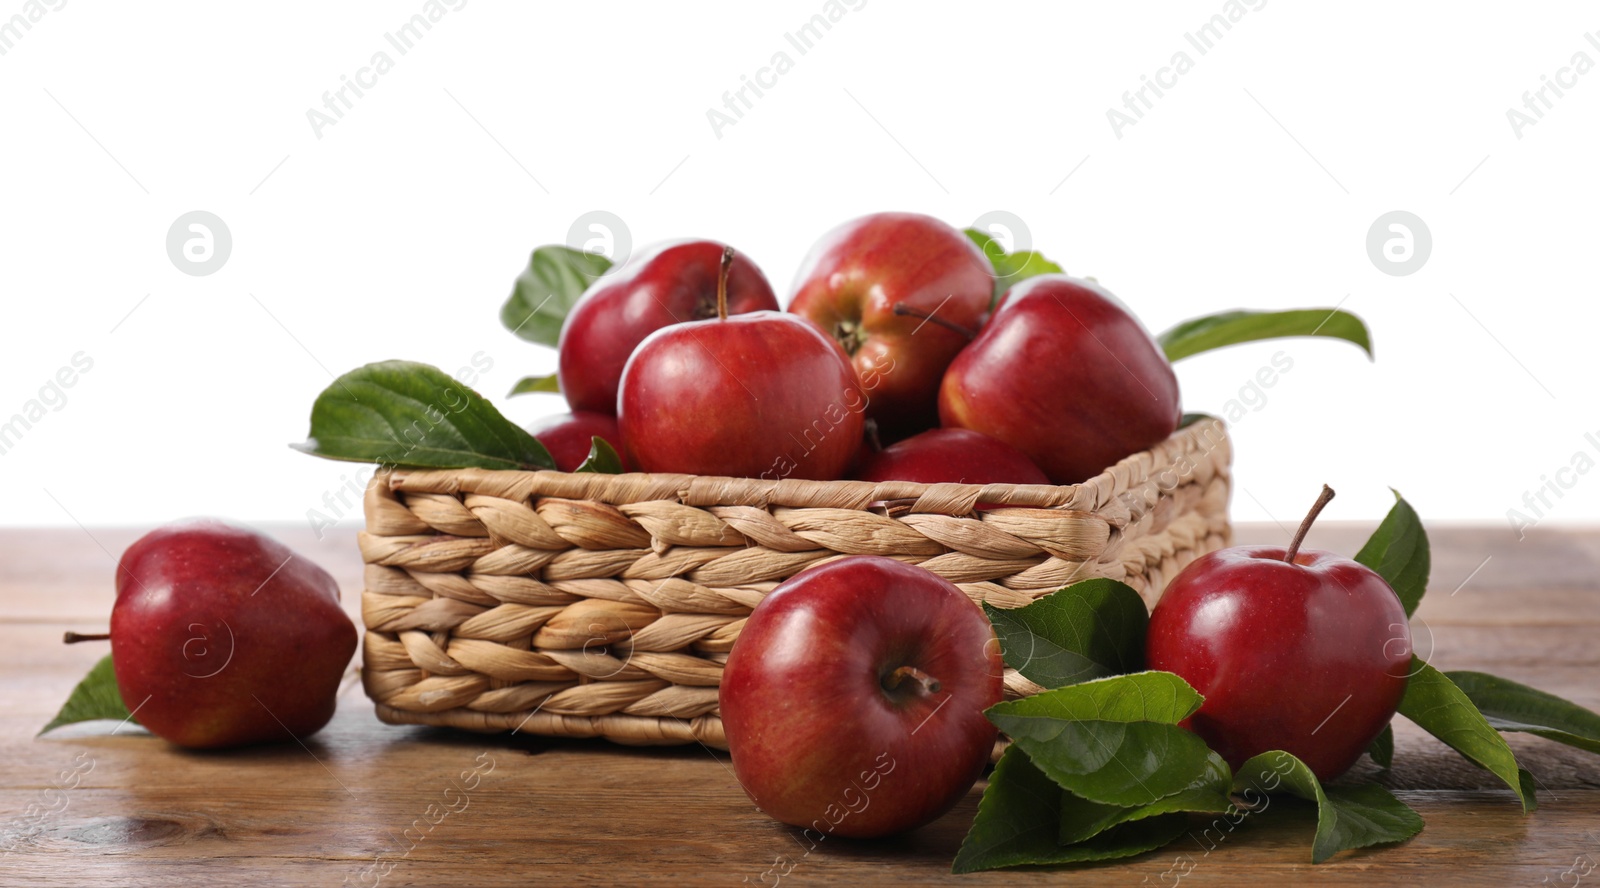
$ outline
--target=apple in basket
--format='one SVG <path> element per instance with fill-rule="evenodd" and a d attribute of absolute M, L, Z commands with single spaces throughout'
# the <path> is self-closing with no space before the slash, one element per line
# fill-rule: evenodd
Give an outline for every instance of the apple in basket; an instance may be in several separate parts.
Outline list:
<path fill-rule="evenodd" d="M 621 374 L 630 354 L 648 335 L 669 325 L 718 317 L 719 309 L 716 293 L 719 282 L 719 262 L 726 246 L 711 240 L 693 240 L 661 244 L 634 257 L 623 269 L 597 279 L 582 295 L 563 322 L 558 346 L 558 375 L 560 389 L 573 410 L 616 414 Z M 765 276 L 753 262 L 741 254 L 727 273 L 725 315 L 778 308 L 776 297 Z"/>
<path fill-rule="evenodd" d="M 943 425 L 979 431 L 1023 451 L 1057 484 L 1081 483 L 1127 456 L 1156 445 L 1173 433 L 1180 419 L 1179 388 L 1173 368 L 1155 340 L 1117 298 L 1093 282 L 1055 273 L 1028 278 L 1010 289 L 978 336 L 953 360 L 941 383 L 939 409 Z"/>
<path fill-rule="evenodd" d="M 613 414 L 588 411 L 575 411 L 570 413 L 552 415 L 536 421 L 528 426 L 527 431 L 546 447 L 560 472 L 572 472 L 586 460 L 593 446 L 592 439 L 598 436 L 621 455 L 625 450 L 616 418 Z M 623 470 L 629 470 L 624 456 Z"/>
<path fill-rule="evenodd" d="M 844 476 L 862 441 L 866 398 L 844 353 L 835 342 L 802 318 L 778 310 L 729 315 L 728 292 L 736 262 L 732 248 L 725 248 L 715 293 L 716 314 L 709 319 L 670 325 L 654 332 L 635 348 L 622 373 L 618 419 L 629 462 L 640 471 L 785 479 L 833 480 Z"/>
<path fill-rule="evenodd" d="M 807 569 L 776 587 L 752 612 L 731 652 L 722 677 L 719 702 L 735 774 L 756 805 L 773 818 L 823 836 L 876 837 L 912 829 L 936 819 L 966 794 L 988 761 L 998 732 L 983 711 L 1001 700 L 1003 663 L 993 629 L 982 610 L 952 583 L 921 567 L 878 556 L 851 556 Z"/>
<path fill-rule="evenodd" d="M 980 327 L 993 299 L 994 279 L 989 260 L 965 234 L 941 220 L 915 213 L 889 212 L 864 216 L 836 227 L 814 245 L 798 272 L 789 310 L 813 322 L 843 346 L 872 401 L 868 412 L 888 439 L 897 440 L 937 424 L 937 394 L 944 370 Z"/>
<path fill-rule="evenodd" d="M 1027 456 L 1009 445 L 972 430 L 939 428 L 923 432 L 865 456 L 854 474 L 855 479 L 878 482 L 896 480 L 924 483 L 1003 484 L 1050 484 L 1049 479 Z"/>

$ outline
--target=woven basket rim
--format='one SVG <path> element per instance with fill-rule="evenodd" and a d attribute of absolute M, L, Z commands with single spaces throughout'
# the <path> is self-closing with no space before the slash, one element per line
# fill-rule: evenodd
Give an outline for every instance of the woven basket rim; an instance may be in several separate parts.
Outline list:
<path fill-rule="evenodd" d="M 666 500 L 694 506 L 833 508 L 850 510 L 889 509 L 899 513 L 969 514 L 977 505 L 1094 511 L 1122 492 L 1131 478 L 1143 479 L 1149 466 L 1157 457 L 1208 452 L 1218 446 L 1227 446 L 1226 424 L 1219 418 L 1207 417 L 1178 429 L 1166 440 L 1127 457 L 1086 481 L 1070 485 L 923 483 L 904 481 L 875 482 L 851 480 L 820 481 L 796 479 L 765 480 L 756 478 L 657 473 L 583 474 L 544 470 L 497 470 L 477 468 L 427 469 L 393 468 L 388 474 L 388 489 L 413 493 L 481 494 L 519 500 L 534 496 L 600 501 L 614 506 Z"/>

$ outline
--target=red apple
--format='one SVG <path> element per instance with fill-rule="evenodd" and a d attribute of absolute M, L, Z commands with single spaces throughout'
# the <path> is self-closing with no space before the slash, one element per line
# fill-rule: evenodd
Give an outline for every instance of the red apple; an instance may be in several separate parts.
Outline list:
<path fill-rule="evenodd" d="M 1049 479 L 1027 456 L 1009 445 L 974 431 L 962 429 L 933 429 L 891 445 L 880 452 L 868 452 L 855 474 L 856 479 L 875 482 L 899 480 L 923 483 L 1006 484 L 1050 484 Z"/>
<path fill-rule="evenodd" d="M 879 213 L 855 219 L 832 230 L 813 247 L 798 273 L 789 310 L 806 318 L 837 340 L 847 352 L 871 401 L 869 412 L 889 439 L 897 439 L 935 425 L 938 387 L 946 367 L 981 325 L 993 298 L 994 278 L 986 256 L 964 233 L 933 217 L 909 213 Z"/>
<path fill-rule="evenodd" d="M 324 570 L 269 537 L 249 529 L 210 519 L 168 525 L 144 536 L 123 552 L 116 578 L 117 595 L 110 622 L 113 664 L 121 695 L 142 726 L 177 745 L 194 748 L 218 748 L 307 737 L 322 728 L 334 714 L 337 688 L 358 643 L 355 627 L 339 605 L 339 586 Z"/>
<path fill-rule="evenodd" d="M 810 568 L 781 584 L 757 605 L 742 629 L 723 671 L 719 702 L 736 777 L 759 808 L 778 820 L 825 836 L 876 837 L 912 829 L 936 819 L 966 794 L 989 760 L 997 731 L 982 712 L 1001 700 L 1003 664 L 992 627 L 980 608 L 952 583 L 920 567 L 878 556 L 853 556 Z"/>
<path fill-rule="evenodd" d="M 571 413 L 551 415 L 536 421 L 526 429 L 550 451 L 559 471 L 572 472 L 586 460 L 593 445 L 592 438 L 598 437 L 604 440 L 623 457 L 624 472 L 628 470 L 622 438 L 616 418 L 612 414 L 587 411 L 575 411 Z"/>
<path fill-rule="evenodd" d="M 1333 553 L 1297 548 L 1316 513 L 1332 494 L 1327 491 L 1289 547 L 1233 547 L 1201 556 L 1173 578 L 1152 613 L 1147 640 L 1147 666 L 1178 674 L 1206 698 L 1187 725 L 1236 769 L 1256 754 L 1280 748 L 1300 758 L 1323 781 L 1348 771 L 1393 717 L 1406 688 L 1412 650 L 1406 612 L 1391 587 L 1374 570 Z"/>
<path fill-rule="evenodd" d="M 725 246 L 710 239 L 665 243 L 636 255 L 624 268 L 595 281 L 572 308 L 564 322 L 559 340 L 558 377 L 561 390 L 573 410 L 616 414 L 620 379 L 625 363 L 637 345 L 650 334 L 669 325 L 717 317 L 718 269 Z M 727 283 L 727 314 L 737 314 L 759 310 L 778 310 L 777 298 L 764 275 L 753 262 L 741 255 L 736 258 Z"/>
<path fill-rule="evenodd" d="M 624 369 L 619 400 L 619 424 L 632 465 L 642 471 L 754 477 L 777 480 L 789 477 L 818 480 L 838 479 L 848 468 L 862 439 L 865 401 L 848 361 L 838 345 L 799 317 L 781 312 L 761 311 L 669 326 L 650 335 L 635 351 Z"/>
<path fill-rule="evenodd" d="M 954 359 L 944 376 L 938 402 L 943 425 L 979 431 L 1022 450 L 1057 484 L 1078 483 L 1092 477 L 1123 458 L 1162 442 L 1176 429 L 1181 415 L 1177 378 L 1159 345 L 1118 299 L 1092 282 L 1051 273 L 1027 279 L 1010 290 L 978 337 Z"/>

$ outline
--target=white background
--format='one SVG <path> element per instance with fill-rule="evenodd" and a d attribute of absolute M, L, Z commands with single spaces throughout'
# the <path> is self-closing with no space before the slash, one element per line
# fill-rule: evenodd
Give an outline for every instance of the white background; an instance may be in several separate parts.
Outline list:
<path fill-rule="evenodd" d="M 1341 491 L 1330 518 L 1377 519 L 1398 487 L 1429 520 L 1507 521 L 1506 512 L 1600 436 L 1594 385 L 1600 71 L 1587 74 L 1518 138 L 1505 113 L 1582 51 L 1600 63 L 1600 14 L 1580 4 L 1541 4 L 1481 17 L 1447 4 L 1260 4 L 1202 56 L 1184 39 L 1225 4 L 930 4 L 873 0 L 850 10 L 803 56 L 784 40 L 824 4 L 494 4 L 477 0 L 451 10 L 404 56 L 384 40 L 424 3 L 126 4 L 73 0 L 48 12 L 0 57 L 0 268 L 6 314 L 0 420 L 18 410 L 78 351 L 94 360 L 67 398 L 1 458 L 0 524 L 151 524 L 190 514 L 297 523 L 354 469 L 295 453 L 312 400 L 334 375 L 375 359 L 411 358 L 454 370 L 482 351 L 494 364 L 478 386 L 518 422 L 561 409 L 553 397 L 502 399 L 517 377 L 553 370 L 553 356 L 501 329 L 496 313 L 532 246 L 563 241 L 576 217 L 599 208 L 623 218 L 636 245 L 679 235 L 723 238 L 757 259 L 783 296 L 799 260 L 818 234 L 852 215 L 884 209 L 922 210 L 962 225 L 993 209 L 1023 218 L 1036 248 L 1117 292 L 1154 330 L 1214 309 L 1344 305 L 1374 328 L 1376 363 L 1343 342 L 1299 340 L 1234 348 L 1181 363 L 1186 408 L 1219 412 L 1279 349 L 1295 364 L 1237 426 L 1235 519 L 1295 522 L 1325 480 Z M 1400 278 L 1380 273 L 1365 251 L 1368 226 L 1395 208 L 1417 213 L 1432 230 L 1433 253 L 1421 271 Z M 166 230 L 182 212 L 215 212 L 232 229 L 233 254 L 215 275 L 190 277 L 166 256 Z M 1105 113 L 1183 49 L 1195 63 L 1137 124 L 1115 135 Z M 706 115 L 781 50 L 794 66 L 719 139 Z M 318 138 L 306 115 L 382 49 L 395 66 Z M 1600 471 L 1579 477 L 1538 527 L 1600 519 Z M 25 9 L 17 0 L 0 0 L 0 17 Z"/>

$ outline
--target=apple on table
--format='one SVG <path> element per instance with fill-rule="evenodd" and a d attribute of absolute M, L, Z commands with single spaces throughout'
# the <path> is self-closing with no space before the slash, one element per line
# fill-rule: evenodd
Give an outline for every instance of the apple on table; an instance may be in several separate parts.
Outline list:
<path fill-rule="evenodd" d="M 1301 549 L 1302 540 L 1333 493 L 1327 486 L 1287 547 L 1250 546 L 1222 549 L 1197 558 L 1172 579 L 1151 615 L 1147 640 L 1147 665 L 1180 675 L 1206 699 L 1187 724 L 1235 769 L 1257 754 L 1279 749 L 1297 756 L 1323 781 L 1344 773 L 1359 759 L 1394 716 L 1406 691 L 1412 652 L 1408 617 L 1395 591 L 1371 568 L 1328 551 Z"/>
<path fill-rule="evenodd" d="M 751 613 L 725 665 L 718 703 L 738 781 L 759 808 L 777 820 L 828 835 L 875 837 L 912 829 L 939 817 L 965 795 L 988 762 L 998 730 L 983 711 L 1001 700 L 1003 665 L 995 633 L 983 611 L 954 584 L 926 569 L 881 556 L 851 556 L 804 570 L 769 593 Z"/>
<path fill-rule="evenodd" d="M 113 665 L 119 692 L 142 726 L 177 745 L 192 748 L 222 748 L 308 737 L 325 726 L 334 714 L 338 687 L 357 646 L 357 630 L 340 606 L 338 585 L 326 571 L 269 537 L 247 528 L 207 518 L 168 525 L 144 535 L 123 553 L 116 576 L 117 595 L 109 623 Z"/>

